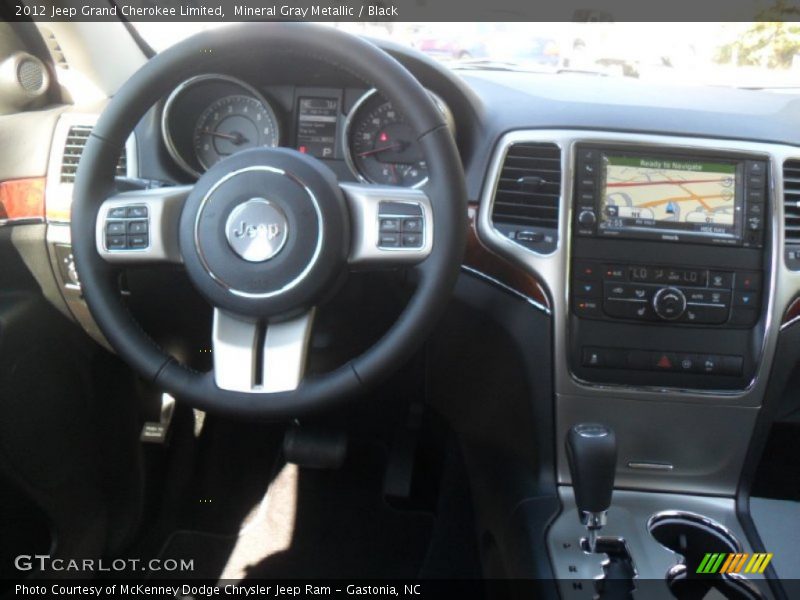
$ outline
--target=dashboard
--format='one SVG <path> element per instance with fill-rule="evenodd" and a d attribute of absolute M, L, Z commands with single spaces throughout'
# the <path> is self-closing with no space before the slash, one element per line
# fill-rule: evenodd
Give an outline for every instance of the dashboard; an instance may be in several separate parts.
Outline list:
<path fill-rule="evenodd" d="M 196 178 L 217 162 L 237 152 L 260 146 L 272 147 L 281 146 L 290 147 L 325 161 L 344 162 L 353 178 L 361 182 L 417 188 L 427 183 L 428 169 L 412 131 L 400 113 L 374 89 L 293 85 L 257 87 L 240 78 L 222 74 L 204 74 L 187 80 L 175 88 L 165 101 L 161 115 L 162 138 L 172 160 L 190 177 Z M 455 134 L 454 118 L 446 103 L 434 93 L 429 93 Z"/>
<path fill-rule="evenodd" d="M 613 426 L 622 441 L 620 485 L 636 488 L 727 494 L 735 486 L 749 439 L 767 391 L 779 335 L 797 321 L 793 302 L 800 294 L 800 208 L 800 98 L 790 94 L 699 87 L 691 89 L 619 78 L 507 72 L 453 72 L 411 52 L 389 47 L 430 92 L 455 133 L 465 172 L 472 224 L 463 272 L 525 301 L 551 323 L 557 439 L 576 421 L 596 420 Z M 291 147 L 321 159 L 341 180 L 424 188 L 427 169 L 398 112 L 364 82 L 306 61 L 252 65 L 247 69 L 225 69 L 188 80 L 167 95 L 136 128 L 127 148 L 127 175 L 170 184 L 191 183 L 217 160 L 258 145 Z M 97 337 L 69 264 L 69 236 L 59 216 L 48 230 L 52 260 L 73 314 Z M 66 112 L 54 138 L 48 186 L 48 209 L 71 191 L 62 178 L 62 158 L 72 125 L 92 125 L 91 116 Z M 569 481 L 565 458 L 559 450 L 558 481 Z M 683 444 L 674 444 L 675 431 L 683 432 Z"/>
<path fill-rule="evenodd" d="M 471 226 L 454 308 L 466 312 L 476 332 L 463 331 L 468 342 L 488 331 L 521 331 L 512 339 L 519 356 L 498 355 L 497 362 L 474 363 L 471 394 L 496 414 L 507 409 L 505 396 L 519 393 L 536 413 L 536 429 L 511 430 L 509 437 L 525 435 L 560 484 L 571 483 L 562 439 L 576 422 L 601 422 L 613 428 L 620 442 L 616 485 L 624 489 L 668 492 L 709 496 L 734 496 L 762 420 L 769 416 L 794 366 L 780 351 L 797 336 L 800 304 L 800 96 L 748 90 L 693 88 L 576 74 L 450 71 L 413 54 L 390 49 L 428 89 L 456 135 L 466 179 Z M 425 188 L 427 168 L 397 111 L 367 84 L 306 60 L 282 65 L 250 62 L 248 69 L 228 65 L 179 85 L 153 107 L 131 135 L 116 174 L 150 186 L 193 183 L 209 167 L 231 155 L 258 146 L 286 146 L 319 158 L 343 181 Z M 65 109 L 53 136 L 47 180 L 47 244 L 57 295 L 86 332 L 104 342 L 81 296 L 80 280 L 70 256 L 69 201 L 77 163 L 76 149 L 89 134 L 102 107 Z M 469 417 L 471 399 L 454 387 L 452 405 Z M 156 284 L 169 296 L 176 269 L 158 274 Z M 467 342 L 453 352 L 461 360 L 474 360 Z M 527 412 L 506 411 L 522 424 Z M 130 305 L 136 311 L 136 288 L 130 287 Z M 141 280 L 153 273 L 130 271 Z"/>

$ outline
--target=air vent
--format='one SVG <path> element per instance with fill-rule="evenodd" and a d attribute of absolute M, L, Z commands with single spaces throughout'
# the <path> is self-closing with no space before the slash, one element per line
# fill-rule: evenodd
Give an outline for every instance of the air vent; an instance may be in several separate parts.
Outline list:
<path fill-rule="evenodd" d="M 92 126 L 78 125 L 74 125 L 70 127 L 65 143 L 60 174 L 60 181 L 63 183 L 73 183 L 75 179 L 75 174 L 82 154 L 92 129 Z M 127 157 L 124 148 L 116 167 L 116 175 L 123 177 L 127 175 Z"/>
<path fill-rule="evenodd" d="M 516 143 L 509 147 L 503 163 L 495 194 L 492 217 L 495 228 L 525 247 L 544 253 L 555 250 L 558 233 L 561 173 L 561 151 L 557 145 L 550 143 Z"/>
<path fill-rule="evenodd" d="M 784 206 L 784 221 L 785 251 L 787 266 L 793 270 L 800 270 L 800 160 L 787 160 L 783 166 Z"/>
<path fill-rule="evenodd" d="M 66 58 L 53 32 L 49 28 L 43 27 L 39 27 L 54 62 L 57 67 L 65 70 L 69 68 Z"/>

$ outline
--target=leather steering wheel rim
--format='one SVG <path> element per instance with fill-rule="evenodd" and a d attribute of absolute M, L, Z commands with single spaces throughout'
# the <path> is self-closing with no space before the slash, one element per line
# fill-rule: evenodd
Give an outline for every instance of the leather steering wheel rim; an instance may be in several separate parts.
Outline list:
<path fill-rule="evenodd" d="M 369 42 L 329 27 L 300 23 L 251 23 L 202 32 L 157 55 L 132 76 L 112 98 L 92 131 L 80 161 L 73 194 L 71 227 L 73 251 L 85 300 L 100 329 L 116 352 L 148 381 L 196 408 L 251 418 L 283 418 L 300 416 L 335 405 L 366 391 L 406 361 L 428 336 L 447 304 L 460 269 L 466 234 L 466 194 L 463 171 L 455 144 L 442 115 L 420 83 L 397 61 Z M 394 325 L 368 350 L 332 372 L 306 377 L 297 389 L 288 392 L 262 393 L 223 390 L 216 386 L 212 372 L 198 372 L 185 367 L 166 353 L 141 329 L 122 302 L 117 283 L 117 268 L 100 257 L 95 242 L 95 228 L 101 203 L 112 194 L 114 166 L 128 136 L 148 109 L 190 76 L 221 71 L 245 56 L 264 56 L 276 53 L 309 57 L 359 78 L 367 87 L 378 89 L 402 114 L 417 136 L 431 176 L 426 188 L 434 218 L 432 251 L 421 265 L 418 287 Z"/>

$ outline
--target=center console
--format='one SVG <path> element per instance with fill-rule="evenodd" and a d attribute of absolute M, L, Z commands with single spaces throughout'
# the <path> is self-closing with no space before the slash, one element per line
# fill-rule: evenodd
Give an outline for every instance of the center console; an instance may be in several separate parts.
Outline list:
<path fill-rule="evenodd" d="M 562 510 L 547 531 L 548 554 L 563 598 L 602 597 L 608 584 L 628 595 L 632 586 L 647 597 L 699 597 L 698 588 L 743 585 L 744 597 L 757 597 L 746 583 L 762 584 L 762 574 L 748 572 L 745 583 L 734 573 L 714 578 L 703 570 L 704 553 L 715 552 L 719 556 L 754 552 L 737 514 L 736 492 L 767 389 L 781 329 L 790 325 L 786 310 L 800 294 L 800 274 L 782 259 L 796 202 L 784 188 L 785 164 L 800 159 L 800 148 L 771 143 L 598 130 L 542 129 L 509 132 L 500 139 L 479 208 L 478 231 L 486 246 L 538 280 L 547 292 L 553 331 L 555 439 L 568 441 L 557 445 L 556 474 Z M 544 207 L 547 194 L 557 195 L 558 220 L 549 245 L 531 243 L 525 232 L 541 226 L 542 220 L 513 222 L 511 228 L 502 220 L 520 214 L 516 207 L 527 188 L 539 193 L 530 201 Z M 599 444 L 604 431 L 615 431 L 614 462 L 609 466 L 609 451 L 582 452 L 589 443 Z M 607 485 L 613 475 L 613 497 L 609 503 L 585 491 L 607 488 L 597 484 L 598 473 Z M 552 185 L 553 159 L 541 149 L 546 147 L 561 154 L 559 186 Z M 513 179 L 522 167 L 539 170 L 546 184 L 535 187 L 530 176 Z M 575 424 L 584 424 L 578 432 L 588 440 L 576 440 Z"/>
<path fill-rule="evenodd" d="M 576 145 L 573 195 L 570 270 L 569 362 L 571 371 L 580 381 L 700 389 L 746 389 L 754 377 L 763 341 L 759 328 L 766 287 L 764 246 L 767 209 L 768 163 L 763 158 L 718 152 L 687 152 L 667 149 L 583 143 Z"/>

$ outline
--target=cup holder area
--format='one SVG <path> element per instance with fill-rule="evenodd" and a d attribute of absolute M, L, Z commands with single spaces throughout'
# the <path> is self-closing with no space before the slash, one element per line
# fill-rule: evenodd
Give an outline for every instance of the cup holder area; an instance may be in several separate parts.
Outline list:
<path fill-rule="evenodd" d="M 673 567 L 665 575 L 665 581 L 674 597 L 680 599 L 701 599 L 714 589 L 724 597 L 732 600 L 745 599 L 759 599 L 764 598 L 758 589 L 743 577 L 733 574 L 704 574 L 696 572 L 708 553 L 725 554 L 742 552 L 742 544 L 730 530 L 713 519 L 695 513 L 679 511 L 665 511 L 653 515 L 649 520 L 647 525 L 650 535 L 663 546 L 683 558 L 681 563 Z"/>

